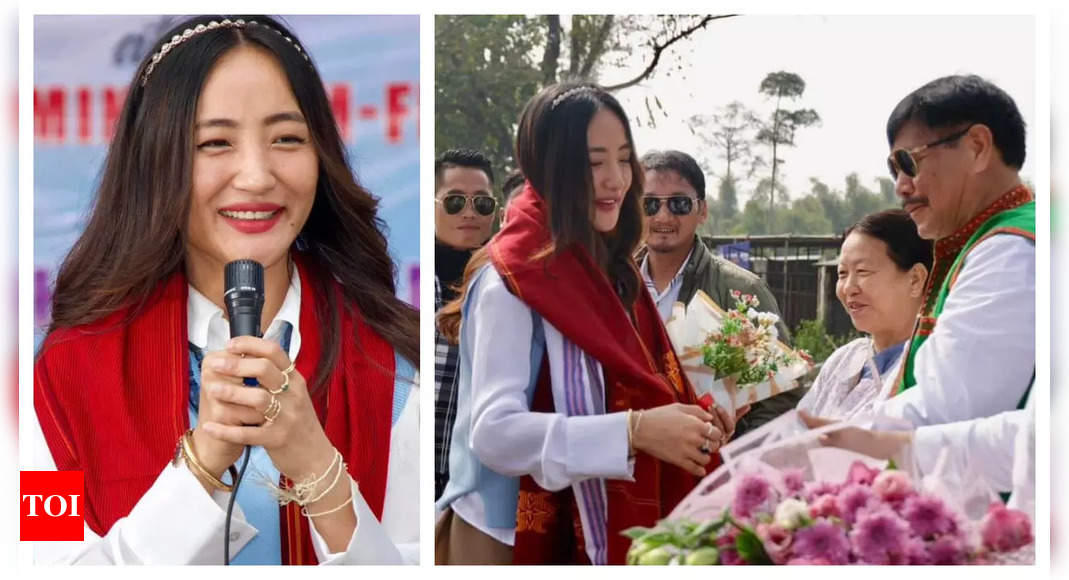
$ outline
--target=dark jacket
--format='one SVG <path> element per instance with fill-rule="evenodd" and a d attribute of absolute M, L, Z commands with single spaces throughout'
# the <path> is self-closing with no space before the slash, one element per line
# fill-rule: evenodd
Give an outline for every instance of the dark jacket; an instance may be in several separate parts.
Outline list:
<path fill-rule="evenodd" d="M 694 248 L 683 270 L 683 278 L 678 301 L 688 304 L 699 289 L 706 294 L 723 309 L 730 309 L 735 303 L 730 294 L 733 289 L 745 294 L 755 294 L 759 301 L 758 311 L 780 314 L 777 302 L 763 279 L 751 272 L 709 251 L 699 237 L 695 235 Z M 735 437 L 754 429 L 794 408 L 804 393 L 801 387 L 754 404 L 749 412 L 737 423 Z M 781 341 L 789 344 L 792 336 L 782 318 L 776 325 Z M 648 250 L 643 246 L 636 255 L 636 260 L 641 263 Z"/>

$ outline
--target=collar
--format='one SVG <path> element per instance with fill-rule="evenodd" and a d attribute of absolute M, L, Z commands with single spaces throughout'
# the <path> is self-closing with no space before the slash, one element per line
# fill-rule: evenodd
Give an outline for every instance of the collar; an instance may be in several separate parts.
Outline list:
<path fill-rule="evenodd" d="M 649 255 L 651 253 L 647 245 L 640 266 L 640 273 L 648 285 L 653 283 L 652 277 L 649 272 Z M 695 246 L 693 243 L 691 249 L 687 256 L 681 264 L 679 269 L 671 281 L 669 285 L 673 284 L 682 277 L 694 253 Z M 700 240 L 696 243 L 701 243 Z"/>
<path fill-rule="evenodd" d="M 188 339 L 190 343 L 207 352 L 222 349 L 229 339 L 229 323 L 223 315 L 223 310 L 189 284 L 187 307 Z M 300 348 L 301 341 L 299 326 L 300 315 L 301 285 L 298 269 L 294 267 L 287 293 L 279 311 L 264 333 L 267 337 L 278 332 L 283 321 L 292 324 L 289 353 L 290 360 L 295 360 Z"/>
<path fill-rule="evenodd" d="M 948 236 L 936 241 L 934 247 L 934 255 L 936 259 L 940 260 L 955 256 L 959 253 L 966 243 L 979 228 L 983 224 L 989 219 L 997 214 L 1019 206 L 1033 200 L 1033 195 L 1024 184 L 1015 187 L 1003 195 L 963 226 Z"/>

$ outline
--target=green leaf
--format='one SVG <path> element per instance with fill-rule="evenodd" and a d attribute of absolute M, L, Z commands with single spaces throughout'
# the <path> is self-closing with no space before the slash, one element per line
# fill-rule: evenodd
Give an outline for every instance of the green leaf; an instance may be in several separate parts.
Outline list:
<path fill-rule="evenodd" d="M 897 465 L 893 459 L 889 459 L 886 468 L 888 470 L 898 470 L 898 469 Z"/>
<path fill-rule="evenodd" d="M 763 544 L 755 532 L 748 528 L 743 528 L 739 535 L 737 536 L 735 546 L 740 557 L 749 564 L 762 565 L 768 565 L 773 563 L 764 548 Z"/>
<path fill-rule="evenodd" d="M 652 528 L 640 527 L 633 527 L 625 530 L 621 533 L 626 537 L 633 540 L 637 540 L 650 533 L 654 530 Z"/>

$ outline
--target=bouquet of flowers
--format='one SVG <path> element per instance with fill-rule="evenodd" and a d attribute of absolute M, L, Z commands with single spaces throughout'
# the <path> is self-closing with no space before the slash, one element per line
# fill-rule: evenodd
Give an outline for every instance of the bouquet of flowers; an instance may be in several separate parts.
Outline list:
<path fill-rule="evenodd" d="M 796 387 L 796 380 L 812 368 L 812 362 L 807 353 L 793 350 L 779 340 L 775 324 L 780 320 L 776 314 L 756 310 L 760 305 L 757 297 L 737 291 L 730 293 L 736 302 L 732 310 L 724 311 L 700 290 L 686 307 L 677 302 L 666 326 L 683 368 L 699 396 L 710 399 L 731 412 L 746 404 L 751 404 Z"/>
<path fill-rule="evenodd" d="M 887 469 L 876 469 L 858 460 L 850 465 L 846 479 L 838 483 L 826 481 L 805 481 L 802 469 L 775 470 L 742 474 L 734 484 L 732 497 L 720 516 L 701 522 L 685 519 L 660 521 L 654 528 L 631 528 L 624 533 L 634 541 L 628 555 L 628 564 L 955 564 L 1008 562 L 1014 553 L 1027 552 L 1033 543 L 1032 526 L 1026 514 L 997 502 L 990 504 L 986 515 L 978 522 L 971 522 L 937 496 L 916 487 L 909 475 L 890 464 Z"/>

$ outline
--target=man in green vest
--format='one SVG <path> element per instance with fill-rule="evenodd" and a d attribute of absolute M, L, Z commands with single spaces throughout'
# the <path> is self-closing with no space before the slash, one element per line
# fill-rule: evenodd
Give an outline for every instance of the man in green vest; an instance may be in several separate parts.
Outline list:
<path fill-rule="evenodd" d="M 1023 406 L 1035 376 L 1035 208 L 1033 193 L 1022 183 L 1019 173 L 1025 158 L 1025 126 L 1014 100 L 997 86 L 975 75 L 937 78 L 905 97 L 890 114 L 886 132 L 891 151 L 888 162 L 902 206 L 916 223 L 921 237 L 933 240 L 935 261 L 895 395 L 880 408 L 883 413 L 922 426 L 986 417 Z"/>
<path fill-rule="evenodd" d="M 708 212 L 705 196 L 705 180 L 701 168 L 691 156 L 681 151 L 650 151 L 641 159 L 645 172 L 645 192 L 643 203 L 645 219 L 646 243 L 636 255 L 643 278 L 664 321 L 670 316 L 673 304 L 677 302 L 689 303 L 699 289 L 725 310 L 735 305 L 730 293 L 734 290 L 755 295 L 760 303 L 758 310 L 779 315 L 778 305 L 767 285 L 759 276 L 709 251 L 696 234 L 697 227 L 706 219 Z M 738 419 L 734 436 L 738 437 L 793 408 L 803 394 L 796 389 L 755 404 L 748 413 Z M 790 342 L 789 330 L 782 320 L 775 325 L 783 342 Z"/>

